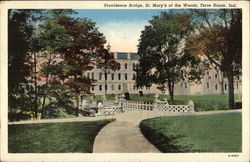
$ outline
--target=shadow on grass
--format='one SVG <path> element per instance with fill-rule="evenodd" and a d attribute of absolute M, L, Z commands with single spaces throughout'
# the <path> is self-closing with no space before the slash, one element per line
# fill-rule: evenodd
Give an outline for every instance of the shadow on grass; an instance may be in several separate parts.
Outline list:
<path fill-rule="evenodd" d="M 179 135 L 174 135 L 176 136 L 170 135 L 172 136 L 167 136 L 162 132 L 158 131 L 157 127 L 156 129 L 155 129 L 149 126 L 143 122 L 140 123 L 140 128 L 143 135 L 147 138 L 149 142 L 156 146 L 161 152 L 166 153 L 175 153 L 190 152 L 192 146 L 183 146 L 177 145 L 177 141 L 185 136 Z M 168 125 L 170 124 L 172 123 L 168 123 Z"/>

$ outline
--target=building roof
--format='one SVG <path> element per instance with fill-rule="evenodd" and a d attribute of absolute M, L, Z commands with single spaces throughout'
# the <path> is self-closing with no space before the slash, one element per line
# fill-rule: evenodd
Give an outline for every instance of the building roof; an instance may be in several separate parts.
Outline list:
<path fill-rule="evenodd" d="M 125 59 L 123 60 L 129 59 L 128 54 L 130 54 L 130 59 L 133 60 L 139 60 L 140 56 L 136 53 L 132 53 L 122 52 L 118 52 L 116 53 L 117 55 L 117 59 Z"/>

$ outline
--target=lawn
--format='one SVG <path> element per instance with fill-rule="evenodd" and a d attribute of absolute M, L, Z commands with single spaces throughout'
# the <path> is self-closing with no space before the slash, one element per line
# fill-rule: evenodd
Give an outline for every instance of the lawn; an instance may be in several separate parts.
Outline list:
<path fill-rule="evenodd" d="M 227 113 L 204 115 L 181 116 L 171 117 L 163 117 L 145 120 L 140 123 L 141 130 L 145 137 L 161 151 L 165 153 L 170 152 L 241 152 L 242 140 L 242 126 L 241 113 L 237 112 L 238 113 Z"/>
<path fill-rule="evenodd" d="M 113 119 L 109 120 L 90 121 L 84 122 L 78 122 L 56 123 L 30 124 L 10 125 L 8 127 L 8 132 L 9 136 L 8 141 L 8 148 L 10 153 L 60 153 L 77 152 L 92 153 L 94 140 L 96 136 L 102 127 L 109 123 L 113 121 Z"/>

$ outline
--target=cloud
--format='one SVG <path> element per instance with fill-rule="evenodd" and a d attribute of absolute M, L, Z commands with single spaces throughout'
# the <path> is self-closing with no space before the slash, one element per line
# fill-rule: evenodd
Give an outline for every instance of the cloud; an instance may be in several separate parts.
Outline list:
<path fill-rule="evenodd" d="M 138 39 L 140 38 L 141 31 L 144 30 L 145 25 L 149 25 L 147 21 L 142 21 L 138 22 L 134 21 L 109 21 L 107 22 L 102 24 L 99 28 L 99 29 L 105 36 L 107 40 L 107 41 L 111 46 L 111 51 L 114 52 L 137 52 Z"/>

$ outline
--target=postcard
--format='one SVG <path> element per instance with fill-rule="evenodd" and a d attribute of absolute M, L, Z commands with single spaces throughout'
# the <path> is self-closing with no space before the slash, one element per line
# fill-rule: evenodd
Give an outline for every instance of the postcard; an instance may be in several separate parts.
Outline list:
<path fill-rule="evenodd" d="M 70 161 L 133 162 L 146 161 L 150 162 L 177 161 L 249 161 L 249 59 L 249 1 L 243 1 L 71 1 L 2 1 L 1 6 L 1 82 L 0 86 L 1 96 L 1 161 Z"/>

